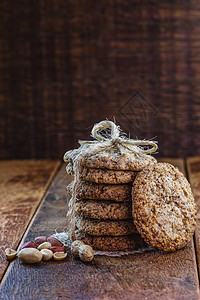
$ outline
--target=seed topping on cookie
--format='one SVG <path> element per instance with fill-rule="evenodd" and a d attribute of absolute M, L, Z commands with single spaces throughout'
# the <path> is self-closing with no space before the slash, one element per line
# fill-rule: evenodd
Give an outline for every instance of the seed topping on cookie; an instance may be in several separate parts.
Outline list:
<path fill-rule="evenodd" d="M 170 164 L 166 163 L 160 163 L 146 168 L 138 174 L 133 184 L 132 197 L 133 215 L 133 219 L 138 231 L 147 243 L 164 251 L 174 251 L 183 247 L 190 241 L 194 233 L 196 222 L 196 206 L 189 182 L 179 170 Z"/>

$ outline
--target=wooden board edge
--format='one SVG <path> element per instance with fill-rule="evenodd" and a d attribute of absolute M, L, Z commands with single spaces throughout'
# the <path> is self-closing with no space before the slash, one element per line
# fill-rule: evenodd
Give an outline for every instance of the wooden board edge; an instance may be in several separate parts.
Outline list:
<path fill-rule="evenodd" d="M 27 233 L 28 232 L 30 227 L 31 227 L 33 222 L 43 203 L 47 192 L 48 192 L 50 186 L 57 174 L 59 170 L 62 166 L 62 163 L 58 160 L 55 161 L 55 166 L 51 173 L 49 178 L 45 186 L 44 185 L 44 189 L 41 194 L 40 201 L 34 212 L 32 217 L 24 232 L 24 233 L 18 245 L 17 250 L 22 246 L 20 245 L 22 245 Z"/>
<path fill-rule="evenodd" d="M 193 239 L 195 254 L 196 262 L 196 266 L 199 283 L 200 285 L 200 248 L 198 251 L 198 241 L 200 237 L 199 236 L 198 224 L 198 218 L 197 220 L 197 224 L 194 236 L 193 235 Z M 191 163 L 200 162 L 200 156 L 196 156 L 192 157 L 188 157 L 185 159 L 185 163 L 187 175 L 187 178 L 191 185 L 191 187 L 195 198 L 195 190 L 193 189 L 194 187 L 192 179 L 192 176 Z M 200 298 L 200 290 L 199 292 L 199 300 Z M 199 255 L 198 253 L 199 251 Z"/>
<path fill-rule="evenodd" d="M 57 160 L 55 160 L 55 165 L 46 184 L 45 183 L 44 189 L 41 194 L 39 203 L 36 208 L 34 213 L 33 214 L 31 219 L 25 229 L 21 239 L 20 238 L 17 248 L 17 252 L 21 246 L 22 245 L 27 233 L 33 222 L 37 214 L 41 207 L 44 200 L 46 194 L 52 182 L 59 170 L 62 166 L 63 165 L 61 161 Z M 0 289 L 8 274 L 12 266 L 12 261 L 8 262 L 8 264 L 4 271 L 0 280 Z"/>

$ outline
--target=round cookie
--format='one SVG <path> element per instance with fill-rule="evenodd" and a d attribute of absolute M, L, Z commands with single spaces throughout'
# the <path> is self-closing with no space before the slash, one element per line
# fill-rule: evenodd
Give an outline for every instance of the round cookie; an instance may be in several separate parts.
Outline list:
<path fill-rule="evenodd" d="M 76 193 L 76 197 L 78 198 L 85 199 L 107 200 L 122 201 L 131 201 L 131 192 L 132 186 L 129 184 L 123 184 L 119 185 L 113 184 L 115 185 L 109 184 L 98 184 L 85 181 L 79 181 Z M 72 194 L 73 182 L 67 187 L 68 192 Z"/>
<path fill-rule="evenodd" d="M 174 251 L 183 247 L 190 241 L 194 233 L 196 222 L 196 206 L 190 185 L 182 173 L 175 167 L 167 163 L 160 163 L 146 168 L 138 174 L 133 184 L 132 196 L 133 214 L 134 222 L 140 234 L 148 244 L 166 252 Z"/>
<path fill-rule="evenodd" d="M 117 220 L 119 221 L 108 220 L 104 221 L 85 218 L 82 217 L 77 214 L 76 213 L 75 220 L 75 224 L 78 229 L 81 230 L 87 234 L 98 236 L 108 235 L 115 236 L 126 235 L 137 232 L 137 230 L 134 224 L 132 219 L 126 220 Z"/>
<path fill-rule="evenodd" d="M 136 250 L 143 247 L 147 246 L 144 241 L 140 236 L 139 234 L 135 234 L 118 236 L 94 236 L 86 234 L 82 231 L 78 230 L 75 231 L 75 236 L 77 240 L 82 240 L 84 243 L 89 245 L 93 247 L 93 249 L 105 251 L 121 251 Z"/>
<path fill-rule="evenodd" d="M 82 180 L 89 181 L 97 183 L 114 184 L 118 184 L 133 182 L 137 174 L 137 172 L 131 171 L 110 170 L 106 169 L 95 169 L 83 167 L 82 168 L 80 171 L 79 178 Z"/>
<path fill-rule="evenodd" d="M 90 154 L 85 154 L 80 160 L 80 164 L 89 168 L 97 168 L 104 169 L 104 168 L 112 170 L 140 171 L 147 166 L 151 164 L 155 164 L 157 162 L 155 158 L 148 154 L 142 153 L 137 152 L 137 147 L 134 148 L 133 152 L 128 152 L 121 154 L 118 148 L 114 147 L 113 149 L 109 149 L 109 152 L 103 151 L 99 151 L 96 153 Z M 79 150 L 75 149 L 67 152 L 64 156 L 64 161 L 71 166 L 68 169 L 69 172 L 73 172 L 73 161 L 71 157 L 73 152 L 73 158 L 76 158 L 79 154 Z"/>
<path fill-rule="evenodd" d="M 123 202 L 117 203 L 113 201 L 91 200 L 77 200 L 75 204 L 75 211 L 80 215 L 86 218 L 97 219 L 107 220 L 108 219 L 116 220 L 131 219 L 132 217 L 132 202 Z"/>

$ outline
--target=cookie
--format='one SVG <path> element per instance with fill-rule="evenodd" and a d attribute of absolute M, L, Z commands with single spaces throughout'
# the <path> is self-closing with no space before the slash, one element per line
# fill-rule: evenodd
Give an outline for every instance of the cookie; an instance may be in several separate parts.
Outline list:
<path fill-rule="evenodd" d="M 85 243 L 93 247 L 93 249 L 105 251 L 121 251 L 136 250 L 140 248 L 145 247 L 147 246 L 144 241 L 140 236 L 139 234 L 135 234 L 118 236 L 94 236 L 86 234 L 82 231 L 78 230 L 75 231 L 75 236 L 77 240 L 81 240 Z"/>
<path fill-rule="evenodd" d="M 129 184 L 114 185 L 108 184 L 98 184 L 85 181 L 80 181 L 79 180 L 78 185 L 76 192 L 76 196 L 77 198 L 86 199 L 93 199 L 121 201 L 131 201 L 131 190 L 132 186 Z M 71 196 L 72 192 L 73 186 L 73 181 L 70 185 L 68 185 L 67 190 Z"/>
<path fill-rule="evenodd" d="M 131 219 L 132 217 L 132 202 L 122 202 L 118 203 L 113 201 L 91 200 L 77 200 L 75 204 L 75 211 L 80 215 L 86 218 L 97 219 L 107 220 L 108 219 L 116 220 Z"/>
<path fill-rule="evenodd" d="M 133 208 L 133 219 L 138 231 L 148 244 L 166 252 L 174 251 L 183 247 L 190 241 L 194 233 L 196 222 L 196 206 L 189 182 L 179 170 L 173 166 L 167 163 L 160 163 L 146 168 L 138 174 L 133 184 L 132 198 Z"/>
<path fill-rule="evenodd" d="M 133 182 L 136 176 L 137 172 L 131 171 L 110 170 L 106 169 L 95 169 L 84 167 L 82 167 L 81 171 L 80 169 L 79 179 L 82 180 L 89 181 L 97 183 L 114 184 L 118 184 Z"/>
<path fill-rule="evenodd" d="M 112 170 L 140 171 L 147 166 L 151 164 L 155 164 L 157 162 L 155 158 L 148 154 L 138 152 L 136 146 L 136 151 L 123 153 L 123 154 L 120 153 L 118 148 L 114 147 L 113 149 L 109 148 L 109 152 L 103 151 L 99 151 L 94 154 L 88 153 L 90 154 L 84 154 L 84 157 L 81 158 L 80 163 L 83 166 L 90 168 L 104 169 L 104 168 Z M 71 159 L 72 153 L 74 158 L 79 155 L 79 150 L 75 149 L 67 152 L 64 156 L 64 161 L 68 163 L 71 167 L 68 169 L 72 171 L 73 165 L 73 160 Z"/>
<path fill-rule="evenodd" d="M 137 232 L 137 230 L 134 224 L 132 219 L 126 220 L 116 220 L 118 221 L 112 220 L 106 220 L 106 221 L 84 218 L 76 214 L 75 217 L 75 221 L 76 227 L 80 230 L 81 230 L 87 234 L 98 236 L 109 235 L 113 236 L 126 235 Z"/>

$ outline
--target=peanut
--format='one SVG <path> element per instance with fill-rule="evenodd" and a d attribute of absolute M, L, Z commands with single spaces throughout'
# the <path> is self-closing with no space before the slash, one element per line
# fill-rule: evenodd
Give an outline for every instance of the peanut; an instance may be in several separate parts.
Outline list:
<path fill-rule="evenodd" d="M 36 248 L 39 250 L 52 248 L 50 247 L 52 246 L 51 243 L 47 242 L 45 242 L 41 244 Z"/>
<path fill-rule="evenodd" d="M 91 246 L 87 245 L 82 245 L 81 247 L 80 245 L 79 252 L 79 256 L 81 260 L 85 262 L 89 262 L 93 260 L 94 256 L 93 250 Z"/>
<path fill-rule="evenodd" d="M 46 261 L 50 260 L 53 256 L 53 252 L 51 250 L 47 249 L 43 249 L 40 251 L 42 255 L 42 260 Z"/>
<path fill-rule="evenodd" d="M 74 257 L 79 258 L 79 250 L 80 246 L 85 245 L 84 242 L 83 242 L 79 240 L 75 240 L 71 245 L 71 252 Z"/>
<path fill-rule="evenodd" d="M 62 247 L 64 245 L 56 238 L 51 236 L 47 238 L 47 242 L 50 242 L 52 246 Z"/>
<path fill-rule="evenodd" d="M 20 250 L 18 254 L 18 257 L 22 262 L 30 264 L 40 262 L 42 259 L 42 254 L 38 249 L 32 248 L 25 248 L 21 250 Z"/>
<path fill-rule="evenodd" d="M 58 261 L 61 260 L 65 259 L 67 257 L 67 253 L 61 252 L 55 252 L 53 255 L 54 260 Z"/>
<path fill-rule="evenodd" d="M 6 258 L 9 260 L 11 260 L 17 256 L 17 251 L 14 250 L 10 248 L 8 248 L 5 250 Z"/>
<path fill-rule="evenodd" d="M 66 252 L 66 251 L 65 247 L 60 247 L 54 246 L 49 248 L 53 253 L 58 252 Z"/>
<path fill-rule="evenodd" d="M 38 246 L 39 245 L 34 242 L 30 241 L 29 241 L 25 243 L 20 247 L 20 251 L 21 250 L 25 248 L 37 248 Z"/>
<path fill-rule="evenodd" d="M 34 242 L 39 245 L 47 241 L 47 237 L 45 236 L 39 236 L 35 238 Z"/>

